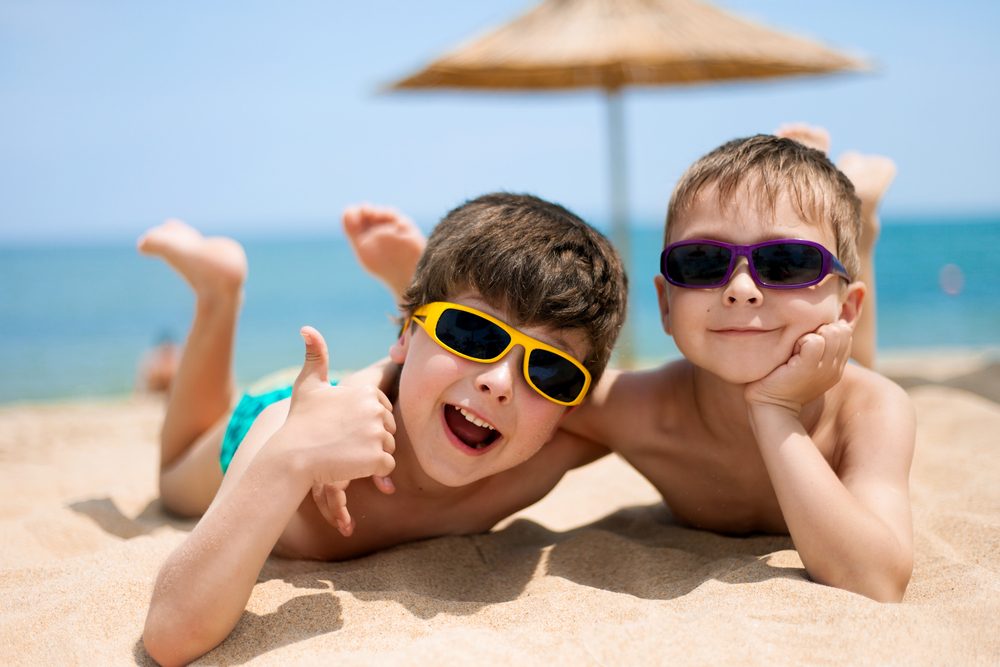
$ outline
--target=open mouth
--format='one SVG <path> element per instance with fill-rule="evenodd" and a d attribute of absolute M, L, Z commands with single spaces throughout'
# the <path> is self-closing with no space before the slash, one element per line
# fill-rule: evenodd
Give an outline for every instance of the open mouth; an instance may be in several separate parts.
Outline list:
<path fill-rule="evenodd" d="M 462 443 L 473 449 L 480 450 L 487 448 L 500 437 L 500 433 L 491 425 L 478 418 L 473 414 L 455 405 L 446 405 L 444 409 L 445 420 L 449 428 Z"/>

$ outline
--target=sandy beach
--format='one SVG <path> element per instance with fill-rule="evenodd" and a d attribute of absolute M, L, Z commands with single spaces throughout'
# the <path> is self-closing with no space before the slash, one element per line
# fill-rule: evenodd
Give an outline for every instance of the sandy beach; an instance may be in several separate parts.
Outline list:
<path fill-rule="evenodd" d="M 913 576 L 902 604 L 885 604 L 809 582 L 789 537 L 730 538 L 682 527 L 675 523 L 652 487 L 620 459 L 612 456 L 569 474 L 549 496 L 486 534 L 427 540 L 339 564 L 269 559 L 241 621 L 230 637 L 196 664 L 231 665 L 713 665 L 717 664 L 998 665 L 1000 656 L 1000 364 L 901 359 L 883 369 L 908 389 L 918 412 L 917 448 L 911 476 L 916 559 Z M 157 432 L 163 415 L 161 402 L 108 401 L 0 408 L 0 663 L 15 665 L 151 665 L 140 636 L 153 579 L 161 562 L 194 525 L 165 515 L 156 496 Z"/>

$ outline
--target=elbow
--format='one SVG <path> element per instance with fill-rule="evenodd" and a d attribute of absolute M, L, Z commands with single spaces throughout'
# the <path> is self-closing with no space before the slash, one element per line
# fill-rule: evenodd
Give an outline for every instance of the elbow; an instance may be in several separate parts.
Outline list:
<path fill-rule="evenodd" d="M 184 664 L 177 646 L 170 639 L 171 633 L 156 627 L 152 627 L 147 616 L 147 622 L 143 632 L 142 640 L 146 651 L 155 662 L 162 667 L 172 667 Z"/>
<path fill-rule="evenodd" d="M 143 644 L 147 652 L 154 661 L 162 667 L 172 667 L 185 665 L 203 655 L 219 643 L 204 636 L 203 629 L 177 618 L 168 619 L 154 607 L 151 606 L 146 619 L 142 637 Z"/>
<path fill-rule="evenodd" d="M 899 553 L 874 574 L 876 575 L 871 583 L 871 591 L 860 593 L 876 601 L 884 603 L 898 603 L 902 601 L 912 573 L 913 565 L 912 551 L 908 553 Z"/>
<path fill-rule="evenodd" d="M 839 576 L 821 577 L 810 575 L 813 580 L 819 583 L 861 595 L 880 603 L 898 603 L 902 601 L 912 572 L 912 558 L 906 559 L 900 558 L 897 562 L 887 563 L 880 568 L 859 572 L 842 572 Z"/>
<path fill-rule="evenodd" d="M 902 601 L 912 573 L 912 557 L 892 564 L 872 583 L 870 592 L 860 592 L 864 595 L 878 602 L 887 603 L 898 603 Z"/>
<path fill-rule="evenodd" d="M 904 580 L 900 581 L 894 578 L 887 577 L 880 581 L 872 582 L 856 591 L 851 591 L 865 596 L 877 602 L 884 603 L 898 603 L 902 601 L 908 581 L 908 577 Z"/>

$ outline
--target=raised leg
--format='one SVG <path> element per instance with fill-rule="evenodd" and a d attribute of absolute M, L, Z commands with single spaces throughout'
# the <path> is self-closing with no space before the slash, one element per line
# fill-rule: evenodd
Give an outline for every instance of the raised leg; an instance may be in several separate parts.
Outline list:
<path fill-rule="evenodd" d="M 877 340 L 877 306 L 874 261 L 875 246 L 880 232 L 878 209 L 881 200 L 889 188 L 896 174 L 896 164 L 889 158 L 876 155 L 865 155 L 855 151 L 847 151 L 840 156 L 837 166 L 851 181 L 862 204 L 862 234 L 858 241 L 858 251 L 862 269 L 859 279 L 868 289 L 861 316 L 854 330 L 852 350 L 852 359 L 869 368 L 874 368 L 876 360 Z M 828 154 L 831 141 L 829 133 L 824 128 L 803 123 L 784 124 L 775 131 L 774 135 L 792 139 Z"/>
<path fill-rule="evenodd" d="M 349 206 L 343 213 L 344 231 L 361 265 L 369 272 L 385 284 L 397 299 L 410 284 L 419 259 L 426 245 L 426 240 L 423 234 L 410 218 L 391 208 L 363 204 Z"/>
<path fill-rule="evenodd" d="M 810 125 L 800 122 L 795 123 L 788 123 L 781 126 L 774 132 L 775 136 L 787 138 L 797 141 L 806 146 L 820 151 L 824 153 L 828 153 L 830 148 L 831 140 L 829 133 L 824 127 Z"/>
<path fill-rule="evenodd" d="M 221 483 L 222 476 L 218 461 L 222 432 L 234 398 L 235 384 L 232 370 L 236 328 L 243 297 L 241 289 L 247 274 L 247 261 L 242 247 L 231 238 L 204 238 L 198 231 L 178 220 L 169 220 L 140 237 L 137 246 L 142 254 L 161 257 L 192 287 L 196 297 L 194 317 L 171 390 L 161 435 L 160 477 L 161 499 L 168 509 L 184 515 L 195 515 L 205 512 Z"/>
<path fill-rule="evenodd" d="M 874 262 L 875 247 L 880 231 L 878 208 L 883 197 L 891 185 L 897 172 L 895 163 L 887 157 L 876 155 L 865 155 L 852 150 L 842 154 L 837 162 L 838 167 L 852 182 L 862 205 L 862 232 L 858 247 L 861 269 L 860 280 L 866 284 L 868 290 L 861 316 L 855 328 L 853 339 L 852 358 L 867 367 L 874 368 L 876 362 L 877 336 L 877 307 Z"/>

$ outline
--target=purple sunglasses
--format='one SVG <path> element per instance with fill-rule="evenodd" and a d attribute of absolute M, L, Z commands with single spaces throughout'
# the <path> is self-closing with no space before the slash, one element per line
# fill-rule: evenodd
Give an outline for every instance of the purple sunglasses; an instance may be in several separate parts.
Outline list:
<path fill-rule="evenodd" d="M 734 245 L 711 240 L 694 239 L 671 244 L 661 254 L 661 272 L 670 283 L 684 288 L 713 288 L 725 285 L 730 279 L 739 256 L 746 256 L 752 278 L 759 286 L 772 289 L 792 289 L 806 287 L 820 283 L 830 272 L 851 282 L 850 276 L 841 262 L 821 244 L 803 240 L 787 239 L 773 240 L 751 245 Z"/>

